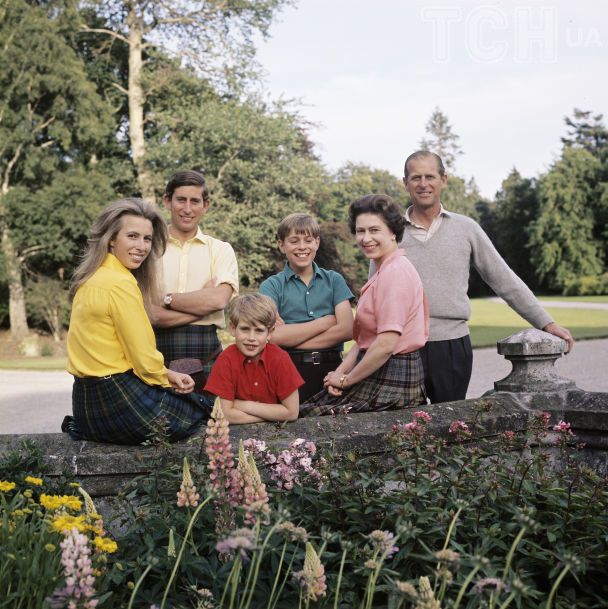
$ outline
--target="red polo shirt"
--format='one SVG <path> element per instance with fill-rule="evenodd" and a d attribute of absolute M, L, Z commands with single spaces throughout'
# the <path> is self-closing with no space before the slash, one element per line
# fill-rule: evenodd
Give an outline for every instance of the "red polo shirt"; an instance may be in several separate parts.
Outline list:
<path fill-rule="evenodd" d="M 233 343 L 223 351 L 214 364 L 204 389 L 208 392 L 221 398 L 232 401 L 236 399 L 253 401 L 269 404 L 278 404 L 305 383 L 288 354 L 279 347 L 273 344 L 267 344 L 256 363 L 246 356 L 244 356 Z"/>

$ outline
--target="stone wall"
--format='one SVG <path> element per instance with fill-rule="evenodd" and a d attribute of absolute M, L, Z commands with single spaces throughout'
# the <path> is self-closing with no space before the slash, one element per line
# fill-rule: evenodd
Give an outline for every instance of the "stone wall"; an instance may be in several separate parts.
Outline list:
<path fill-rule="evenodd" d="M 582 454 L 588 463 L 603 474 L 608 474 L 608 393 L 585 392 L 577 389 L 572 381 L 554 375 L 553 365 L 564 349 L 564 342 L 538 330 L 526 330 L 499 343 L 498 350 L 513 363 L 513 370 L 507 378 L 495 383 L 496 390 L 479 399 L 430 405 L 425 408 L 433 418 L 429 426 L 432 434 L 448 438 L 448 427 L 453 420 L 478 421 L 481 436 L 492 437 L 508 430 L 520 432 L 527 428 L 535 411 L 542 410 L 550 413 L 553 421 L 568 420 L 579 440 L 588 444 Z M 24 440 L 33 441 L 41 448 L 49 475 L 59 476 L 65 473 L 72 475 L 95 497 L 116 495 L 127 480 L 148 471 L 155 449 L 150 447 L 114 445 L 72 440 L 65 434 L 36 434 L 32 435 L 0 435 L 0 454 L 21 449 Z M 303 419 L 287 424 L 258 424 L 233 426 L 230 433 L 234 447 L 240 439 L 255 438 L 266 441 L 273 448 L 284 448 L 295 438 L 305 438 L 342 453 L 353 449 L 362 455 L 383 453 L 386 449 L 386 435 L 395 423 L 411 421 L 412 410 L 331 416 Z M 174 446 L 176 460 L 187 454 L 197 455 L 204 451 L 204 431 Z"/>

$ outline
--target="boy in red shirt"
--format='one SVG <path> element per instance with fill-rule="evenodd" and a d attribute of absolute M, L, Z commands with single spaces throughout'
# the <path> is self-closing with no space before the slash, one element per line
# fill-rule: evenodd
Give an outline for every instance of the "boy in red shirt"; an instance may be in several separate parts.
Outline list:
<path fill-rule="evenodd" d="M 305 383 L 287 353 L 274 344 L 268 344 L 268 339 L 276 323 L 277 317 L 276 306 L 270 298 L 259 294 L 249 294 L 237 298 L 231 302 L 229 308 L 230 330 L 236 341 L 224 350 L 215 362 L 205 386 L 206 391 L 220 398 L 222 409 L 229 423 L 238 424 L 268 421 L 289 421 L 297 419 L 299 410 L 298 388 Z"/>

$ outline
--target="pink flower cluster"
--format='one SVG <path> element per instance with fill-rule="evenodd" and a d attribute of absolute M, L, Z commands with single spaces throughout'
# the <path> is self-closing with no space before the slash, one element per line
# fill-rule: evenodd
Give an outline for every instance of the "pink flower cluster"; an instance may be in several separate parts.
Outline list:
<path fill-rule="evenodd" d="M 280 488 L 291 490 L 296 485 L 302 485 L 302 480 L 307 477 L 317 483 L 320 488 L 322 481 L 322 474 L 313 466 L 313 459 L 317 453 L 316 445 L 312 442 L 300 438 L 291 442 L 288 449 L 281 451 L 277 456 L 268 450 L 265 443 L 254 439 L 249 439 L 244 442 L 245 450 L 267 466 L 272 481 Z"/>
<path fill-rule="evenodd" d="M 400 549 L 392 544 L 395 538 L 394 534 L 388 531 L 375 530 L 368 535 L 373 550 L 384 558 L 389 558 Z"/>
<path fill-rule="evenodd" d="M 553 430 L 562 434 L 566 436 L 575 436 L 571 429 L 571 424 L 564 421 L 560 419 L 559 423 L 553 426 Z"/>
<path fill-rule="evenodd" d="M 248 458 L 245 452 L 242 440 L 239 446 L 239 459 L 237 467 L 237 478 L 242 496 L 241 503 L 245 510 L 245 516 L 244 521 L 246 525 L 255 525 L 259 517 L 264 522 L 268 522 L 270 511 L 268 504 L 269 500 L 264 483 L 262 482 L 253 457 L 252 455 Z"/>
<path fill-rule="evenodd" d="M 248 553 L 256 549 L 255 536 L 255 532 L 248 528 L 241 528 L 232 532 L 232 534 L 225 537 L 216 544 L 216 551 L 221 554 L 228 556 L 238 553 L 243 562 L 248 561 Z"/>
<path fill-rule="evenodd" d="M 460 420 L 454 420 L 450 425 L 449 429 L 449 433 L 461 435 L 465 436 L 471 434 L 468 425 L 464 421 Z"/>
<path fill-rule="evenodd" d="M 180 486 L 180 491 L 177 492 L 177 507 L 184 507 L 189 506 L 192 507 L 197 507 L 200 496 L 194 484 L 191 476 L 188 462 L 186 457 L 184 457 L 183 473 L 182 482 Z"/>
<path fill-rule="evenodd" d="M 88 545 L 88 539 L 84 534 L 80 534 L 76 529 L 72 529 L 60 544 L 62 551 L 61 563 L 64 569 L 65 587 L 61 589 L 56 589 L 51 597 L 45 599 L 52 609 L 94 609 L 99 601 L 93 598 L 95 592 L 94 587 L 95 579 L 93 575 L 92 563 L 90 558 L 91 550 Z"/>
<path fill-rule="evenodd" d="M 205 438 L 205 450 L 209 459 L 208 468 L 210 473 L 209 478 L 212 488 L 219 494 L 220 500 L 227 500 L 232 507 L 239 505 L 241 495 L 240 486 L 237 479 L 233 454 L 229 436 L 229 423 L 225 417 L 218 398 L 215 404 L 210 418 L 207 423 Z"/>
<path fill-rule="evenodd" d="M 405 440 L 412 442 L 420 441 L 424 436 L 426 432 L 425 426 L 433 419 L 426 411 L 417 411 L 413 413 L 414 420 L 408 423 L 393 426 L 393 431 L 399 435 Z"/>

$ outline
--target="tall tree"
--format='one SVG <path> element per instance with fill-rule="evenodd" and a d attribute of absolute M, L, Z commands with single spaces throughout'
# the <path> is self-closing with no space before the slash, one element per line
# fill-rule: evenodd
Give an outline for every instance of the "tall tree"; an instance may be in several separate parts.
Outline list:
<path fill-rule="evenodd" d="M 426 124 L 426 135 L 420 140 L 419 145 L 421 149 L 428 150 L 437 154 L 441 157 L 447 170 L 454 173 L 457 157 L 463 154 L 461 146 L 459 144 L 459 136 L 454 133 L 446 115 L 437 106 Z"/>
<path fill-rule="evenodd" d="M 561 157 L 539 181 L 539 192 L 540 212 L 530 231 L 530 241 L 532 260 L 540 279 L 546 282 L 549 288 L 565 292 L 582 276 L 596 276 L 602 273 L 604 266 L 604 248 L 602 242 L 594 237 L 594 211 L 591 203 L 596 194 L 595 185 L 601 162 L 585 149 L 566 147 Z"/>
<path fill-rule="evenodd" d="M 597 114 L 593 115 L 591 111 L 585 111 L 575 108 L 572 117 L 565 117 L 565 122 L 568 128 L 568 136 L 561 138 L 562 142 L 566 147 L 583 148 L 602 161 L 608 160 L 608 131 L 603 123 L 603 114 Z"/>
<path fill-rule="evenodd" d="M 536 179 L 523 178 L 514 167 L 502 184 L 501 188 L 496 195 L 495 226 L 496 234 L 495 241 L 497 247 L 509 265 L 525 282 L 529 287 L 534 287 L 537 281 L 535 270 L 530 263 L 530 231 L 539 214 L 539 206 Z"/>
<path fill-rule="evenodd" d="M 81 162 L 94 148 L 96 141 L 108 126 L 106 108 L 86 78 L 82 62 L 75 50 L 74 34 L 77 29 L 77 14 L 73 0 L 52 0 L 38 4 L 19 0 L 8 0 L 2 5 L 0 23 L 0 159 L 0 226 L 3 258 L 9 291 L 9 313 L 12 337 L 20 341 L 28 334 L 22 267 L 28 258 L 50 246 L 50 242 L 30 242 L 21 232 L 13 230 L 16 208 L 34 213 L 39 204 L 38 198 L 40 188 L 53 179 L 57 172 Z"/>
<path fill-rule="evenodd" d="M 93 8 L 104 21 L 103 28 L 89 22 L 83 25 L 84 30 L 91 33 L 108 35 L 118 43 L 126 45 L 128 52 L 128 80 L 126 89 L 120 81 L 114 84 L 128 97 L 128 129 L 131 156 L 136 169 L 137 179 L 142 196 L 149 200 L 154 200 L 153 178 L 146 162 L 146 125 L 149 109 L 147 99 L 151 89 L 159 83 L 152 69 L 155 50 L 177 54 L 184 63 L 195 66 L 200 74 L 231 89 L 239 80 L 250 75 L 255 51 L 254 36 L 258 33 L 266 37 L 273 16 L 286 0 L 86 0 L 83 6 Z"/>

